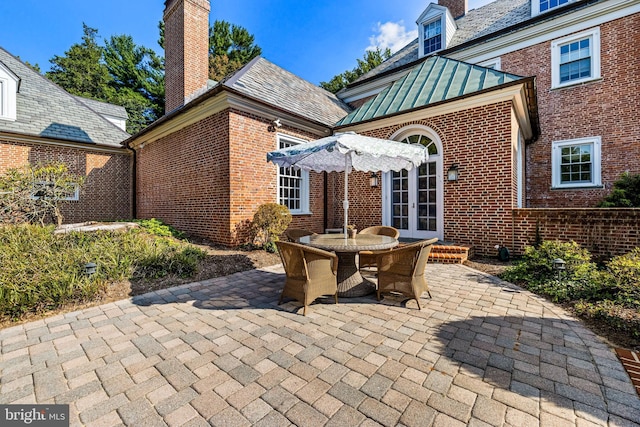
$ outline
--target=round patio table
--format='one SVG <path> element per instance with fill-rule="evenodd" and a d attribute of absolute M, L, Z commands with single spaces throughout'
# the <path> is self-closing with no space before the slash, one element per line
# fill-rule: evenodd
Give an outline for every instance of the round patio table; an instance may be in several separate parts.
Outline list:
<path fill-rule="evenodd" d="M 398 240 L 388 236 L 375 235 L 369 234 L 357 234 L 352 238 L 345 238 L 345 234 L 319 234 L 301 237 L 299 243 L 330 251 L 334 251 L 338 257 L 337 277 L 339 297 L 356 297 L 368 295 L 376 291 L 376 284 L 364 278 L 363 278 L 359 271 L 356 261 L 356 254 L 360 251 L 373 251 L 389 249 L 398 245 Z"/>

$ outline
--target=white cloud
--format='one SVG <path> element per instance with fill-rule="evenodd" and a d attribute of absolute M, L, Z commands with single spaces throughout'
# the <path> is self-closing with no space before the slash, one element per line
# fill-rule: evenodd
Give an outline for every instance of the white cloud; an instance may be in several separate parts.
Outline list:
<path fill-rule="evenodd" d="M 393 53 L 401 49 L 418 36 L 418 30 L 407 31 L 402 20 L 398 22 L 392 22 L 378 23 L 375 30 L 377 33 L 370 37 L 369 40 L 371 44 L 366 50 L 375 50 L 378 46 L 382 51 L 388 47 Z"/>

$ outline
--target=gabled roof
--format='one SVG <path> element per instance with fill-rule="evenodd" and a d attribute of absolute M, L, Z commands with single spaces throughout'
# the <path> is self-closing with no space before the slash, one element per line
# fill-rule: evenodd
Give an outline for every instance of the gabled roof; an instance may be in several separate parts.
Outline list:
<path fill-rule="evenodd" d="M 337 126 L 353 124 L 423 107 L 465 96 L 525 78 L 511 74 L 438 56 L 431 56 L 407 74 L 360 107 L 338 122 Z"/>
<path fill-rule="evenodd" d="M 505 29 L 525 21 L 531 18 L 531 0 L 496 0 L 480 8 L 471 10 L 466 14 L 455 21 L 457 28 L 447 48 L 447 50 L 487 35 L 500 32 Z M 419 59 L 419 43 L 417 38 L 379 66 L 357 79 L 354 83 L 358 83 L 416 61 Z"/>
<path fill-rule="evenodd" d="M 84 104 L 96 112 L 104 116 L 105 115 L 116 117 L 124 120 L 128 119 L 128 114 L 125 107 L 120 106 L 108 103 L 73 95 L 75 96 L 73 97 L 78 101 Z"/>
<path fill-rule="evenodd" d="M 5 50 L 0 47 L 0 61 L 21 79 L 20 89 L 16 97 L 17 116 L 15 121 L 0 120 L 0 131 L 4 131 L 19 134 L 114 147 L 122 147 L 122 143 L 129 135 L 57 85 L 42 76 Z"/>
<path fill-rule="evenodd" d="M 223 83 L 225 86 L 243 94 L 325 125 L 331 126 L 352 110 L 333 94 L 283 69 L 261 57 L 257 57 L 229 79 Z"/>

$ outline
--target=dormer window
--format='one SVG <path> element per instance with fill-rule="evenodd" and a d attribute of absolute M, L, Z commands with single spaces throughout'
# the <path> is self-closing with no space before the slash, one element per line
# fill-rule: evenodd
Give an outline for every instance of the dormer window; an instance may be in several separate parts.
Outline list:
<path fill-rule="evenodd" d="M 577 0 L 532 0 L 531 15 L 535 16 L 539 14 L 547 12 L 565 4 L 570 3 Z"/>
<path fill-rule="evenodd" d="M 423 29 L 424 37 L 424 47 L 423 45 L 425 55 L 439 50 L 442 48 L 442 27 L 441 18 L 424 25 Z"/>
<path fill-rule="evenodd" d="M 448 8 L 442 6 L 437 4 L 431 3 L 417 20 L 419 32 L 419 56 L 422 57 L 447 48 L 448 44 L 451 40 L 456 29 L 456 24 Z"/>
<path fill-rule="evenodd" d="M 540 2 L 540 12 L 544 12 L 548 10 L 569 2 L 569 0 L 539 0 Z"/>
<path fill-rule="evenodd" d="M 19 78 L 8 68 L 4 64 L 0 63 L 0 120 L 5 120 L 16 121 L 16 95 L 18 87 Z"/>

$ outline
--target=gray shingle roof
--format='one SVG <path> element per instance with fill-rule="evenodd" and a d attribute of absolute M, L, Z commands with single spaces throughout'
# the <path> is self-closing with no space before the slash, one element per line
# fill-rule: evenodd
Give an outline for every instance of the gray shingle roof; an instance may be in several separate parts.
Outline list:
<path fill-rule="evenodd" d="M 352 110 L 333 94 L 283 69 L 263 58 L 259 57 L 253 60 L 240 71 L 223 84 L 241 93 L 323 124 L 329 126 L 333 125 Z"/>
<path fill-rule="evenodd" d="M 122 142 L 130 135 L 104 118 L 58 86 L 36 72 L 2 48 L 0 46 L 0 61 L 21 79 L 19 93 L 16 94 L 16 103 L 17 117 L 15 121 L 0 120 L 0 130 L 15 133 L 114 147 L 122 147 Z"/>
<path fill-rule="evenodd" d="M 74 98 L 87 106 L 96 112 L 102 115 L 107 115 L 127 120 L 128 114 L 124 107 L 112 104 L 91 99 L 85 98 L 78 96 L 74 96 Z"/>
<path fill-rule="evenodd" d="M 464 16 L 456 20 L 457 29 L 448 47 L 453 48 L 462 44 L 492 33 L 497 33 L 511 26 L 525 21 L 531 18 L 531 11 L 530 0 L 496 0 L 480 8 L 471 10 Z M 354 82 L 360 82 L 418 60 L 419 50 L 418 39 L 416 38 L 386 61 L 379 66 L 359 78 Z"/>

